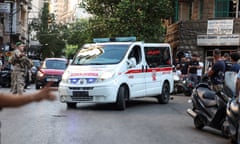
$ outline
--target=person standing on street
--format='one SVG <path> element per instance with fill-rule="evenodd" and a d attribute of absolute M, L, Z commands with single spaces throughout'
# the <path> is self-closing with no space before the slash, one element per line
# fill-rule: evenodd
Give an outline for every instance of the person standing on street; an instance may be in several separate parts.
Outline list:
<path fill-rule="evenodd" d="M 197 72 L 197 71 L 200 67 L 199 62 L 197 59 L 197 55 L 195 54 L 192 55 L 192 60 L 190 61 L 188 69 L 189 78 L 193 83 L 194 81 L 194 85 L 196 85 L 198 81 Z"/>
<path fill-rule="evenodd" d="M 25 68 L 27 64 L 28 66 L 28 60 L 30 64 L 30 61 L 26 56 L 24 52 L 24 49 L 25 45 L 21 42 L 17 42 L 16 44 L 16 48 L 13 53 L 11 60 L 11 64 L 13 65 L 13 72 L 15 76 L 14 76 L 15 78 L 13 84 L 13 94 L 19 94 L 19 95 L 23 94 L 25 83 Z"/>
<path fill-rule="evenodd" d="M 226 68 L 225 63 L 223 59 L 221 59 L 221 51 L 218 49 L 216 49 L 213 51 L 214 61 L 212 68 L 207 72 L 209 73 L 207 73 L 211 80 L 213 90 L 217 92 L 217 91 L 221 91 L 223 89 L 224 77 L 224 73 Z"/>
<path fill-rule="evenodd" d="M 198 83 L 201 82 L 202 75 L 203 73 L 203 68 L 204 66 L 203 62 L 200 62 L 200 55 L 199 57 L 198 55 L 197 60 L 199 64 L 199 68 L 197 70 Z"/>
<path fill-rule="evenodd" d="M 232 65 L 231 66 L 230 71 L 238 73 L 240 69 L 240 64 L 238 64 L 238 60 L 240 59 L 240 55 L 236 52 L 234 53 L 233 53 L 229 56 L 231 56 L 231 61 Z"/>
<path fill-rule="evenodd" d="M 184 81 L 188 76 L 188 69 L 190 61 L 190 58 L 188 57 L 184 57 L 182 58 L 181 67 L 181 77 Z"/>

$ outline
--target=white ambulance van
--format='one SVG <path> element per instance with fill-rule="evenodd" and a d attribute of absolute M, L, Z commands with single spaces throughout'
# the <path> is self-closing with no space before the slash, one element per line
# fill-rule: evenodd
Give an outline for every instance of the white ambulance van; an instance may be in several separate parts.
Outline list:
<path fill-rule="evenodd" d="M 95 43 L 85 45 L 77 52 L 72 61 L 72 62 L 65 71 L 62 77 L 59 87 L 60 101 L 67 104 L 68 108 L 75 108 L 77 103 L 116 103 L 116 108 L 123 111 L 126 107 L 126 102 L 134 98 L 143 97 L 152 97 L 157 98 L 158 102 L 162 104 L 168 104 L 170 97 L 170 93 L 172 93 L 174 88 L 171 48 L 169 44 L 165 43 L 146 43 L 139 41 L 135 41 L 136 37 L 121 37 L 113 39 L 108 38 L 94 39 Z"/>

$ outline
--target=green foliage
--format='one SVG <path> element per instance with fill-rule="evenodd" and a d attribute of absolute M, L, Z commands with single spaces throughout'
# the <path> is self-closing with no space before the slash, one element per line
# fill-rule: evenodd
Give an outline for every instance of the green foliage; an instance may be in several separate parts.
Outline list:
<path fill-rule="evenodd" d="M 62 34 L 62 30 L 64 30 L 62 25 L 59 25 L 55 23 L 55 17 L 54 15 L 49 13 L 48 4 L 49 3 L 44 3 L 44 6 L 42 10 L 41 21 L 41 22 L 37 24 L 33 23 L 31 26 L 34 28 L 32 29 L 38 30 L 37 35 L 37 37 L 42 46 L 41 47 L 40 54 L 42 59 L 46 58 L 47 57 L 60 57 L 64 55 L 65 43 L 64 39 L 64 35 Z"/>
<path fill-rule="evenodd" d="M 165 29 L 163 25 L 162 20 L 169 18 L 173 15 L 173 11 L 172 2 L 169 0 L 140 0 L 136 1 L 124 0 L 85 0 L 83 3 L 88 12 L 92 13 L 95 17 L 89 21 L 91 23 L 89 24 L 91 31 L 93 37 L 130 36 L 136 36 L 139 40 L 143 40 L 147 42 L 159 42 L 165 33 Z"/>
<path fill-rule="evenodd" d="M 83 44 L 91 42 L 93 38 L 103 37 L 128 36 L 136 36 L 138 40 L 142 40 L 146 42 L 162 42 L 165 34 L 165 28 L 163 25 L 163 20 L 172 17 L 173 13 L 172 1 L 168 0 L 108 0 L 83 0 L 83 2 L 79 4 L 79 7 L 84 8 L 94 16 L 88 20 L 81 19 L 74 23 L 63 25 L 55 23 L 55 16 L 49 13 L 47 2 L 44 5 L 41 16 L 41 22 L 34 21 L 30 26 L 31 29 L 39 31 L 37 37 L 42 45 L 41 54 L 43 58 L 48 57 L 58 57 L 64 55 L 71 59 L 76 52 Z"/>
<path fill-rule="evenodd" d="M 91 35 L 90 33 L 88 20 L 86 20 L 82 19 L 74 23 L 68 25 L 66 31 L 67 29 L 68 36 L 66 38 L 68 44 L 81 46 L 85 43 L 89 42 L 90 35 Z"/>
<path fill-rule="evenodd" d="M 67 45 L 65 50 L 65 54 L 67 58 L 72 59 L 76 53 L 78 49 L 78 46 L 76 45 Z"/>

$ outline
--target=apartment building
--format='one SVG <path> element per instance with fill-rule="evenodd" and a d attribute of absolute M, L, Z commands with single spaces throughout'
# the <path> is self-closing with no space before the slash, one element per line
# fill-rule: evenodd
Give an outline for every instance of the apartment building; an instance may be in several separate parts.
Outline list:
<path fill-rule="evenodd" d="M 166 42 L 169 42 L 172 46 L 174 54 L 181 52 L 198 53 L 202 59 L 205 63 L 205 67 L 212 62 L 213 49 L 218 48 L 220 49 L 222 54 L 227 53 L 231 54 L 232 53 L 240 50 L 240 37 L 239 0 L 175 0 L 173 4 L 175 9 L 175 14 L 170 21 L 170 25 L 167 27 Z"/>
<path fill-rule="evenodd" d="M 0 25 L 1 29 L 0 30 L 0 39 L 1 51 L 6 51 L 13 47 L 16 42 L 20 40 L 26 43 L 28 43 L 28 14 L 32 7 L 31 6 L 31 0 L 1 0 L 0 3 L 0 13 L 1 21 Z"/>
<path fill-rule="evenodd" d="M 54 14 L 56 19 L 56 23 L 60 23 L 65 24 L 74 22 L 78 19 L 83 18 L 87 18 L 91 17 L 91 15 L 87 13 L 85 9 L 84 8 L 80 8 L 79 5 L 82 1 L 83 0 L 50 0 L 50 13 L 52 13 Z"/>

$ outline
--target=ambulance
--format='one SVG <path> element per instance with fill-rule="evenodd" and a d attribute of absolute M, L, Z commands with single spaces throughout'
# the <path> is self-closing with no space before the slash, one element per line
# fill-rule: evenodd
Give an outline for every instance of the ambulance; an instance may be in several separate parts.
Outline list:
<path fill-rule="evenodd" d="M 169 44 L 165 43 L 145 43 L 142 41 L 136 41 L 136 37 L 118 37 L 114 38 L 102 38 L 94 39 L 94 43 L 84 45 L 75 55 L 72 61 L 68 66 L 63 75 L 59 87 L 60 100 L 62 103 L 66 103 L 68 108 L 75 108 L 78 103 L 115 103 L 118 110 L 125 110 L 126 106 L 126 102 L 132 99 L 142 97 L 151 97 L 156 98 L 158 103 L 163 104 L 167 104 L 170 99 L 170 95 L 173 91 L 174 87 L 173 78 L 173 72 L 171 48 Z"/>

